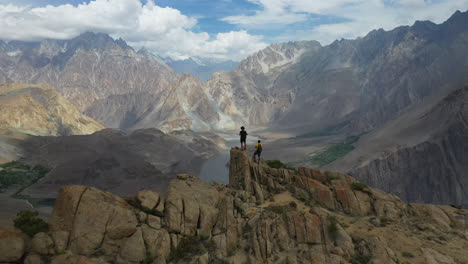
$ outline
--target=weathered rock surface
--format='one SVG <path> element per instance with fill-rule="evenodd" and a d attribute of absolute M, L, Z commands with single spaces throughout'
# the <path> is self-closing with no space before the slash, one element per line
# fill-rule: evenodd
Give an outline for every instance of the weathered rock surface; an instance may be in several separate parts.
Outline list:
<path fill-rule="evenodd" d="M 26 235 L 21 232 L 21 230 L 15 228 L 9 227 L 0 227 L 0 263 L 5 262 L 15 262 L 21 259 L 21 258 L 25 252 L 27 246 L 26 243 Z"/>
<path fill-rule="evenodd" d="M 274 169 L 251 161 L 248 153 L 232 148 L 230 186 L 206 183 L 189 174 L 173 179 L 164 200 L 148 189 L 126 200 L 91 187 L 77 186 L 65 186 L 61 190 L 56 207 L 50 220 L 51 240 L 59 241 L 71 234 L 63 255 L 54 256 L 49 252 L 43 259 L 52 263 L 152 263 L 210 263 L 220 261 L 231 263 L 354 263 L 358 260 L 376 264 L 389 263 L 438 263 L 442 264 L 461 263 L 468 261 L 468 252 L 459 249 L 468 247 L 468 241 L 464 235 L 464 220 L 468 215 L 467 211 L 445 206 L 406 204 L 396 197 L 371 188 L 356 188 L 354 179 L 345 175 L 302 168 L 297 170 Z M 165 203 L 162 211 L 149 209 L 157 206 L 157 201 Z M 45 240 L 46 234 L 37 234 L 35 240 Z M 325 193 L 327 188 L 333 195 L 316 195 L 317 191 Z M 26 254 L 23 247 L 16 260 Z M 258 197 L 264 197 L 260 203 Z"/>

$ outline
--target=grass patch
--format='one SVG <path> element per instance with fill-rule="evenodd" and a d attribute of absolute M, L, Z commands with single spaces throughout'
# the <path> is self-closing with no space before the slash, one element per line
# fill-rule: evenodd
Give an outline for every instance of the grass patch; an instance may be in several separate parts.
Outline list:
<path fill-rule="evenodd" d="M 328 229 L 328 231 L 331 236 L 334 243 L 336 244 L 337 236 L 338 238 L 338 221 L 335 216 L 330 216 L 327 218 L 329 222 Z"/>
<path fill-rule="evenodd" d="M 264 209 L 280 215 L 284 215 L 291 211 L 292 211 L 296 210 L 297 206 L 298 205 L 294 202 L 292 202 L 287 205 L 271 205 L 267 207 Z"/>
<path fill-rule="evenodd" d="M 340 143 L 332 145 L 325 150 L 319 153 L 312 155 L 310 159 L 310 163 L 317 166 L 321 167 L 330 163 L 344 156 L 353 150 L 354 150 L 353 144 L 359 140 L 360 136 L 350 136 Z"/>
<path fill-rule="evenodd" d="M 180 261 L 184 261 L 188 263 L 194 256 L 198 256 L 207 253 L 213 253 L 216 248 L 214 241 L 206 239 L 205 237 L 195 236 L 188 237 L 182 238 L 178 244 L 177 248 L 172 250 L 168 258 L 168 262 L 173 262 L 175 263 Z"/>
<path fill-rule="evenodd" d="M 414 258 L 414 255 L 412 253 L 408 252 L 402 252 L 402 256 L 406 258 Z"/>
<path fill-rule="evenodd" d="M 43 166 L 37 165 L 32 167 L 28 165 L 17 161 L 13 161 L 8 163 L 0 165 L 0 189 L 6 189 L 13 186 L 17 186 L 21 188 L 26 187 L 36 182 L 47 174 L 49 170 Z"/>
<path fill-rule="evenodd" d="M 272 168 L 279 169 L 283 168 L 285 169 L 292 170 L 296 171 L 297 169 L 293 167 L 289 166 L 289 165 L 284 163 L 279 160 L 266 160 L 265 162 L 268 166 Z"/>
<path fill-rule="evenodd" d="M 370 256 L 363 255 L 363 254 L 358 252 L 358 253 L 353 256 L 350 261 L 351 263 L 352 264 L 368 264 L 370 262 L 371 258 Z"/>
<path fill-rule="evenodd" d="M 33 211 L 25 210 L 26 211 L 22 211 L 18 212 L 16 219 L 14 221 L 14 226 L 19 229 L 23 231 L 26 234 L 31 237 L 40 232 L 47 232 L 48 230 L 48 225 L 45 221 L 38 217 L 38 215 L 39 215 L 37 211 Z"/>
<path fill-rule="evenodd" d="M 354 190 L 355 190 L 371 194 L 371 190 L 370 189 L 366 184 L 359 182 L 354 182 L 351 184 L 351 188 Z"/>

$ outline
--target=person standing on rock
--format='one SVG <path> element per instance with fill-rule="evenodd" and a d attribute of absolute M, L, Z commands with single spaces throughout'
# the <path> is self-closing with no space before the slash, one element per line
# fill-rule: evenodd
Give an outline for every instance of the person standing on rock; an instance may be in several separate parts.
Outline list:
<path fill-rule="evenodd" d="M 241 150 L 246 150 L 246 139 L 248 134 L 247 133 L 244 126 L 241 126 L 241 131 L 239 132 L 241 145 Z"/>
<path fill-rule="evenodd" d="M 260 163 L 260 157 L 262 150 L 262 145 L 260 140 L 258 140 L 258 142 L 255 146 L 255 151 L 253 155 L 253 158 L 254 162 L 257 162 L 256 156 L 257 157 L 258 155 L 258 163 Z"/>

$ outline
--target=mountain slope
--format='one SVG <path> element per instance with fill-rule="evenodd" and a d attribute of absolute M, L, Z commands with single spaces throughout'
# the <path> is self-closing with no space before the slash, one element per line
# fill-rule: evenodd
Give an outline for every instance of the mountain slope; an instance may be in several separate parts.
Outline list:
<path fill-rule="evenodd" d="M 75 106 L 70 103 L 61 96 L 51 87 L 47 85 L 17 84 L 0 84 L 0 129 L 6 129 L 33 135 L 47 136 L 70 135 L 90 134 L 103 129 L 102 125 L 92 119 L 81 114 Z"/>
<path fill-rule="evenodd" d="M 456 90 L 441 100 L 432 99 L 414 107 L 395 120 L 371 133 L 358 142 L 355 150 L 343 158 L 331 164 L 326 168 L 349 172 L 358 179 L 370 185 L 398 195 L 402 199 L 413 202 L 422 202 L 442 204 L 465 204 L 468 199 L 468 194 L 466 186 L 468 186 L 467 168 L 468 160 L 468 141 L 466 137 L 468 130 L 468 109 L 466 105 L 468 101 L 468 87 Z"/>

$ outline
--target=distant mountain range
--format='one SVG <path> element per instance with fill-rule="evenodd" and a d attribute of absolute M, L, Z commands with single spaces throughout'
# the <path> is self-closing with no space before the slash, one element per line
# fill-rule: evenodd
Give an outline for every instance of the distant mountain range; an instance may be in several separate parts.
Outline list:
<path fill-rule="evenodd" d="M 183 60 L 173 60 L 169 58 L 164 58 L 164 62 L 176 72 L 181 75 L 185 74 L 189 74 L 199 78 L 203 82 L 207 81 L 213 73 L 221 71 L 233 71 L 238 64 L 238 62 L 233 61 L 229 60 L 221 61 L 212 59 L 194 58 L 190 58 Z"/>

